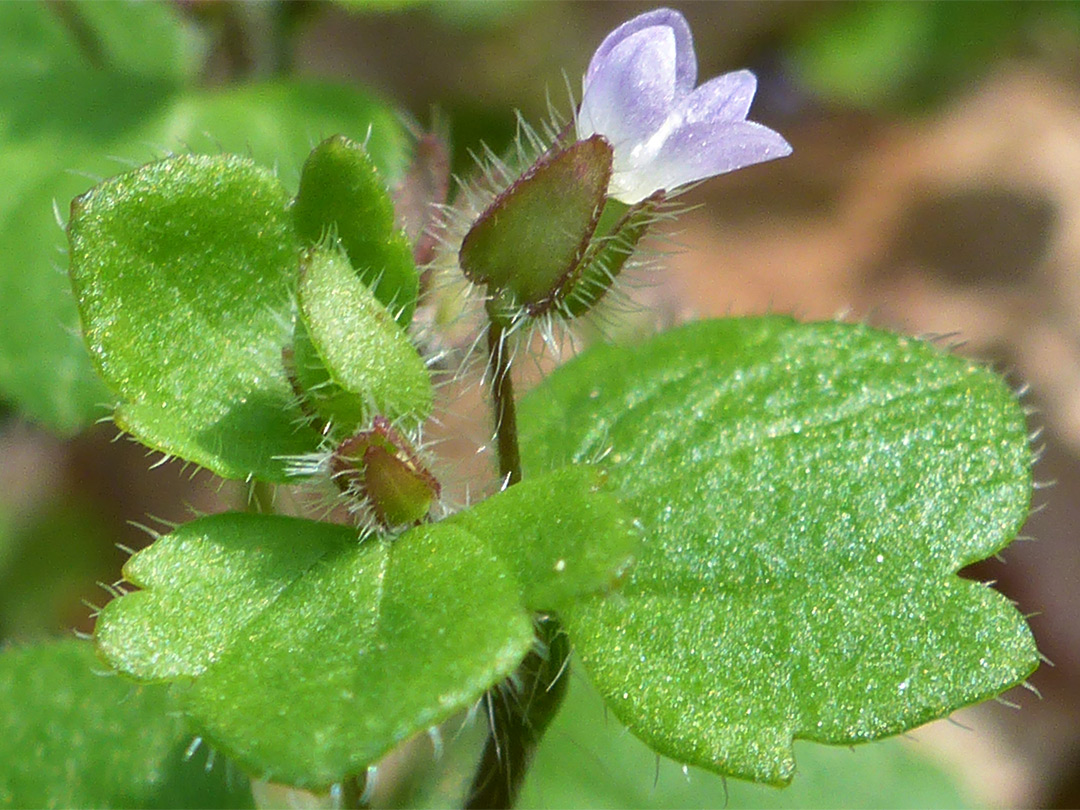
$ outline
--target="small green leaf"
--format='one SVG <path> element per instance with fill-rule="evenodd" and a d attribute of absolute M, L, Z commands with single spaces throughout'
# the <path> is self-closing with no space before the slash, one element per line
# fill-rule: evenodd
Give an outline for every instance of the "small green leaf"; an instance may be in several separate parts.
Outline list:
<path fill-rule="evenodd" d="M 184 693 L 184 706 L 202 735 L 264 779 L 317 789 L 359 772 L 399 742 L 474 704 L 484 691 L 513 672 L 534 642 L 531 607 L 569 606 L 575 596 L 610 591 L 638 540 L 613 496 L 598 490 L 602 477 L 591 469 L 564 470 L 523 483 L 447 520 L 414 528 L 392 540 L 376 537 L 358 543 L 354 529 L 279 516 L 225 514 L 196 520 L 161 538 L 128 561 L 124 577 L 141 588 L 106 605 L 94 630 L 101 656 L 123 672 L 143 680 L 176 680 Z"/>
<path fill-rule="evenodd" d="M 330 422 L 338 434 L 349 435 L 368 423 L 376 413 L 416 428 L 430 414 L 434 390 L 425 364 L 403 329 L 352 269 L 347 258 L 336 248 L 314 248 L 305 255 L 299 289 L 300 317 L 294 349 L 295 372 L 312 408 L 324 419 Z"/>
<path fill-rule="evenodd" d="M 165 687 L 137 686 L 104 672 L 89 643 L 69 641 L 5 650 L 0 659 L 0 807 L 203 808 L 253 807 L 249 783 L 219 758 L 212 763 L 206 753 L 188 754 L 193 738 Z"/>
<path fill-rule="evenodd" d="M 307 453 L 319 445 L 317 433 L 304 426 L 281 362 L 281 351 L 291 337 L 291 308 L 299 251 L 288 210 L 289 197 L 273 174 L 237 157 L 179 156 L 143 167 L 100 184 L 73 203 L 68 230 L 71 249 L 71 274 L 87 343 L 101 376 L 121 400 L 113 419 L 146 445 L 202 465 L 227 478 L 286 479 L 283 456 Z"/>
<path fill-rule="evenodd" d="M 493 550 L 513 569 L 522 585 L 524 602 L 535 610 L 559 610 L 585 595 L 608 592 L 621 581 L 631 567 L 641 538 L 618 499 L 605 486 L 606 476 L 593 467 L 577 465 L 527 479 L 447 519 L 492 542 Z"/>
<path fill-rule="evenodd" d="M 124 573 L 147 589 L 113 601 L 101 612 L 96 633 L 102 654 L 113 664 L 138 678 L 194 678 L 184 691 L 186 708 L 209 741 L 266 779 L 320 789 L 361 770 L 399 742 L 473 704 L 487 688 L 512 672 L 534 640 L 530 615 L 521 604 L 518 585 L 480 539 L 454 524 L 432 524 L 415 529 L 393 541 L 356 542 L 355 533 L 340 526 L 269 516 L 230 513 L 189 523 L 134 557 Z"/>
<path fill-rule="evenodd" d="M 599 220 L 611 175 L 612 148 L 601 136 L 594 136 L 547 154 L 492 202 L 478 219 L 464 239 L 460 252 L 461 268 L 469 279 L 494 291 L 506 291 L 516 303 L 539 311 L 559 296 L 564 284 L 580 263 Z"/>
<path fill-rule="evenodd" d="M 636 735 L 675 760 L 758 781 L 784 784 L 793 776 L 792 738 L 847 744 L 895 734 L 996 694 L 1022 681 L 1038 665 L 1035 644 L 1019 612 L 994 590 L 956 577 L 955 571 L 1006 546 L 1026 517 L 1032 483 L 1024 414 L 1003 381 L 982 367 L 918 341 L 858 326 L 767 317 L 702 322 L 672 331 L 636 348 L 598 347 L 560 369 L 523 401 L 520 412 L 526 473 L 573 459 L 601 458 L 611 485 L 645 526 L 641 557 L 617 599 L 586 601 L 563 613 L 575 648 L 613 711 Z"/>
<path fill-rule="evenodd" d="M 403 232 L 395 226 L 394 207 L 385 183 L 364 146 L 341 135 L 335 135 L 317 146 L 305 162 L 293 211 L 298 231 L 302 239 L 312 245 L 323 243 L 329 234 L 336 236 L 363 283 L 373 288 L 376 298 L 395 315 L 399 324 L 406 328 L 411 321 L 418 293 L 418 277 L 412 258 L 412 248 Z"/>

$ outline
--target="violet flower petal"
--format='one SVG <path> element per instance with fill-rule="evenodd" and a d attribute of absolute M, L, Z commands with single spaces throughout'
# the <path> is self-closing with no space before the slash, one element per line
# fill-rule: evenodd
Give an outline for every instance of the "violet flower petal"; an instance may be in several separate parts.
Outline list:
<path fill-rule="evenodd" d="M 614 175 L 610 193 L 623 201 L 637 202 L 660 189 L 671 190 L 703 179 L 790 154 L 793 149 L 781 135 L 760 124 L 748 121 L 703 121 L 683 124 L 674 130 L 652 160 L 633 171 Z"/>
<path fill-rule="evenodd" d="M 739 70 L 716 77 L 698 87 L 683 101 L 678 110 L 686 123 L 696 123 L 704 121 L 723 122 L 745 121 L 757 88 L 757 77 L 748 70 Z"/>
<path fill-rule="evenodd" d="M 691 31 L 685 19 L 679 12 L 664 7 L 640 15 L 622 24 L 607 36 L 593 55 L 584 78 L 584 88 L 587 92 L 596 73 L 601 70 L 608 56 L 613 49 L 632 35 L 650 27 L 665 27 L 670 29 L 675 39 L 676 62 L 675 79 L 675 89 L 679 96 L 687 94 L 693 89 L 696 82 L 697 66 Z"/>
<path fill-rule="evenodd" d="M 617 149 L 648 139 L 664 123 L 676 102 L 676 41 L 671 28 L 653 26 L 631 34 L 609 50 L 585 92 L 578 115 L 577 130 L 579 139 L 585 139 L 599 132 Z"/>

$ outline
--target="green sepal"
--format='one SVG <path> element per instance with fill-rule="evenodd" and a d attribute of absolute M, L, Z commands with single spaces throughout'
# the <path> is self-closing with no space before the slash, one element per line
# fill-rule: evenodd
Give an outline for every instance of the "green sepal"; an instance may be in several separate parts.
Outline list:
<path fill-rule="evenodd" d="M 459 252 L 460 266 L 470 281 L 487 286 L 490 292 L 504 292 L 518 305 L 532 312 L 544 310 L 554 300 L 585 254 L 600 217 L 612 171 L 612 148 L 604 138 L 597 136 L 546 153 L 529 170 L 498 196 L 480 216 L 466 236 Z"/>
<path fill-rule="evenodd" d="M 617 200 L 608 200 L 597 231 L 599 235 L 593 240 L 572 279 L 565 287 L 559 302 L 559 312 L 569 318 L 576 318 L 589 312 L 608 292 L 651 224 L 655 221 L 657 209 L 664 202 L 665 192 L 659 191 L 644 200 L 628 208 Z M 617 219 L 609 230 L 604 227 L 604 220 L 610 215 Z"/>
<path fill-rule="evenodd" d="M 396 226 L 393 202 L 383 180 L 363 145 L 336 134 L 314 148 L 305 162 L 293 211 L 297 229 L 302 240 L 311 245 L 323 243 L 328 238 L 337 238 L 363 283 L 373 289 L 377 299 L 392 312 L 402 327 L 407 327 L 411 322 L 417 299 L 419 282 L 408 237 Z"/>
<path fill-rule="evenodd" d="M 331 470 L 337 483 L 365 500 L 375 517 L 384 528 L 390 529 L 419 522 L 429 514 L 433 502 L 440 495 L 440 485 L 421 460 L 408 440 L 383 417 L 377 416 L 371 430 L 359 432 L 338 445 L 331 458 Z"/>
<path fill-rule="evenodd" d="M 117 424 L 149 447 L 200 464 L 226 478 L 287 480 L 284 456 L 302 455 L 318 448 L 319 436 L 305 424 L 281 364 L 281 351 L 290 339 L 299 247 L 288 209 L 289 196 L 273 173 L 237 156 L 178 155 L 105 181 L 73 201 L 68 229 L 71 276 L 87 346 L 101 376 L 119 400 L 113 417 Z"/>
<path fill-rule="evenodd" d="M 307 406 L 332 427 L 332 434 L 341 439 L 368 425 L 376 413 L 409 427 L 417 427 L 430 413 L 435 393 L 425 364 L 405 332 L 370 288 L 361 281 L 339 248 L 319 246 L 308 250 L 303 257 L 298 296 L 299 312 L 293 346 L 293 374 Z"/>
<path fill-rule="evenodd" d="M 597 346 L 561 368 L 523 399 L 519 411 L 526 476 L 569 459 L 597 459 L 627 507 L 641 520 L 645 535 L 638 562 L 616 598 L 579 601 L 562 614 L 575 649 L 614 714 L 650 746 L 677 761 L 756 781 L 785 784 L 794 774 L 793 738 L 847 745 L 901 732 L 1021 683 L 1038 665 L 1037 649 L 1023 617 L 1009 601 L 988 587 L 956 577 L 960 568 L 997 552 L 1013 538 L 1027 516 L 1031 490 L 1030 453 L 1023 411 L 1002 379 L 978 365 L 911 338 L 841 323 L 800 324 L 784 316 L 696 322 L 634 347 Z"/>

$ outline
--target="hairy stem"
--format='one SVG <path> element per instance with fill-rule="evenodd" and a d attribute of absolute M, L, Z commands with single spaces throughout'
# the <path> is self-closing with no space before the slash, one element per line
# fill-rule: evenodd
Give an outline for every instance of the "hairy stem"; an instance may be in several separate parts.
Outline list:
<path fill-rule="evenodd" d="M 466 804 L 466 808 L 509 808 L 513 806 L 522 786 L 530 762 L 544 731 L 557 712 L 566 691 L 569 645 L 557 617 L 539 614 L 536 618 L 537 643 L 520 665 L 513 678 L 488 692 L 484 700 L 490 726 L 489 734 Z M 522 477 L 509 349 L 506 344 L 505 324 L 489 309 L 488 370 L 491 383 L 500 475 L 507 486 L 517 483 Z"/>
<path fill-rule="evenodd" d="M 521 663 L 514 677 L 515 686 L 508 682 L 490 690 L 484 698 L 490 729 L 481 760 L 473 781 L 465 808 L 510 808 L 514 806 L 538 743 L 562 703 L 569 681 L 566 671 L 570 651 L 568 639 L 554 616 L 537 617 L 537 644 Z"/>
<path fill-rule="evenodd" d="M 511 368 L 510 350 L 507 345 L 505 327 L 499 319 L 492 318 L 488 335 L 488 369 L 491 382 L 497 444 L 497 452 L 500 474 L 504 486 L 516 484 L 522 479 L 521 466 Z"/>

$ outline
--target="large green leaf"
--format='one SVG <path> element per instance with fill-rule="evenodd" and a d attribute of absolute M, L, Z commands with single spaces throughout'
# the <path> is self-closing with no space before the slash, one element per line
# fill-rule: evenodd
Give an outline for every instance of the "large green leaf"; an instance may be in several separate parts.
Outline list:
<path fill-rule="evenodd" d="M 709 808 L 732 810 L 743 808 L 935 808 L 958 808 L 972 806 L 953 781 L 929 760 L 898 739 L 869 743 L 852 750 L 797 743 L 798 777 L 788 789 L 725 780 L 707 771 L 684 769 L 670 760 L 662 760 L 606 712 L 603 701 L 580 675 L 573 677 L 564 705 L 547 732 L 529 772 L 518 806 L 522 808 Z"/>
<path fill-rule="evenodd" d="M 1030 456 L 1023 413 L 1003 381 L 982 367 L 918 341 L 862 327 L 835 323 L 799 324 L 783 316 L 702 322 L 675 330 L 635 348 L 597 347 L 559 370 L 525 399 L 520 410 L 527 474 L 565 461 L 597 458 L 646 530 L 640 559 L 618 599 L 595 601 L 564 613 L 575 648 L 617 717 L 655 749 L 679 761 L 758 781 L 784 784 L 793 776 L 792 738 L 848 744 L 894 734 L 996 694 L 1023 680 L 1038 664 L 1034 641 L 1018 610 L 989 587 L 955 577 L 957 569 L 1005 547 L 1026 517 L 1030 493 Z"/>
<path fill-rule="evenodd" d="M 360 544 L 351 529 L 292 518 L 241 514 L 218 515 L 188 523 L 133 557 L 125 568 L 125 578 L 144 589 L 112 601 L 100 614 L 95 634 L 103 657 L 122 671 L 143 680 L 180 680 L 186 709 L 205 738 L 266 779 L 319 789 L 361 770 L 404 739 L 474 704 L 488 688 L 510 674 L 533 645 L 532 607 L 546 607 L 549 596 L 566 605 L 569 592 L 608 591 L 635 538 L 611 496 L 598 491 L 595 471 L 583 469 L 540 478 L 519 487 L 539 498 L 545 490 L 562 487 L 566 509 L 583 517 L 564 521 L 559 515 L 531 513 L 549 529 L 536 535 L 548 552 L 521 551 L 518 539 L 504 533 L 521 527 L 499 511 L 516 511 L 524 502 L 507 492 L 488 500 L 482 513 L 417 527 L 392 540 L 373 537 Z M 589 544 L 609 549 L 607 566 L 599 565 L 596 548 L 580 553 Z"/>
<path fill-rule="evenodd" d="M 288 211 L 289 196 L 273 174 L 237 157 L 180 156 L 155 163 L 105 182 L 73 202 L 69 228 L 71 275 L 87 343 L 101 376 L 121 400 L 113 417 L 117 424 L 153 448 L 200 464 L 225 477 L 286 480 L 284 456 L 313 451 L 319 436 L 304 424 L 282 364 L 281 351 L 291 337 L 292 297 L 300 252 Z"/>
<path fill-rule="evenodd" d="M 166 687 L 138 686 L 104 672 L 89 643 L 67 641 L 5 650 L 0 659 L 0 807 L 203 808 L 253 807 L 249 783 L 221 759 L 208 760 L 205 751 L 189 755 L 193 739 Z"/>

